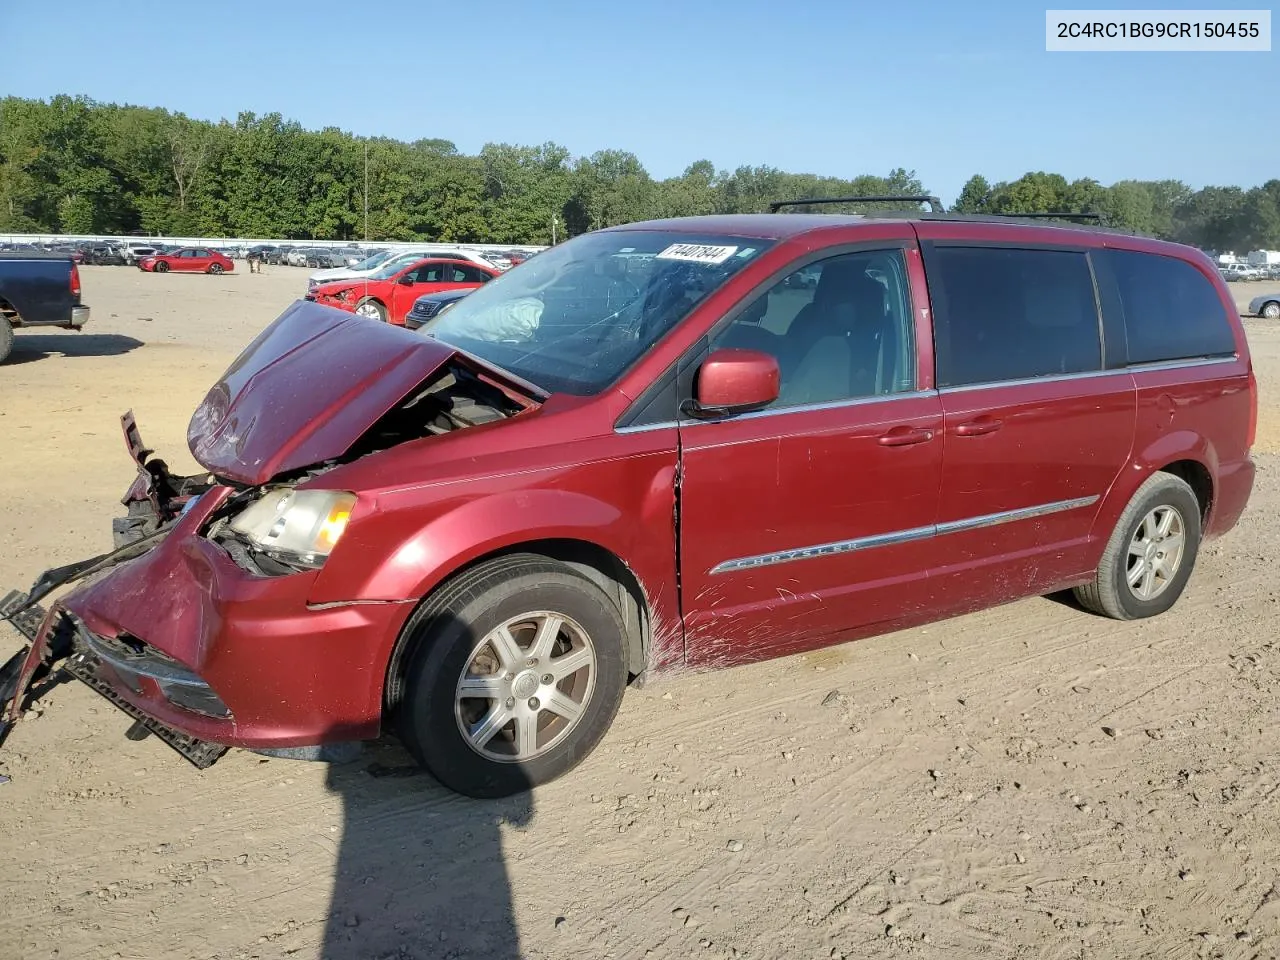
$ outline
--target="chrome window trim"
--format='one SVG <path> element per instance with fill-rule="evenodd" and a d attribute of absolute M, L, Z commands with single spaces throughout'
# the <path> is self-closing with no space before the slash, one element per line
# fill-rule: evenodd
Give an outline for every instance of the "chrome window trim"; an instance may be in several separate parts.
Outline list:
<path fill-rule="evenodd" d="M 674 428 L 679 425 L 677 421 L 660 421 L 662 422 L 649 423 L 630 426 L 614 427 L 613 432 L 616 434 L 627 434 L 640 433 L 665 429 Z"/>
<path fill-rule="evenodd" d="M 942 395 L 998 387 L 1021 386 L 1072 381 L 1119 375 L 1235 363 L 1239 360 L 1238 353 L 1230 356 L 1180 359 L 1136 364 L 1111 369 L 1005 380 L 986 381 L 979 383 L 942 387 L 938 392 Z"/>
<path fill-rule="evenodd" d="M 1191 358 L 1146 362 L 1134 364 L 1126 368 L 1128 372 L 1134 373 L 1151 372 L 1169 369 L 1179 369 L 1228 364 L 1236 363 L 1240 360 L 1238 352 L 1227 356 Z"/>
<path fill-rule="evenodd" d="M 1149 362 L 1111 369 L 1010 380 L 1002 380 L 946 387 L 936 390 L 917 390 L 756 411 L 720 420 L 706 420 L 666 421 L 635 426 L 615 427 L 614 434 L 628 434 L 684 426 L 695 427 L 798 413 L 804 413 L 881 403 L 895 400 L 914 399 L 1002 387 L 1015 387 L 1089 379 L 1130 374 L 1194 368 L 1238 363 L 1239 354 L 1229 356 L 1192 358 Z"/>
<path fill-rule="evenodd" d="M 926 539 L 953 533 L 993 526 L 1091 506 L 1100 500 L 1100 494 L 977 516 L 955 521 L 847 540 L 728 560 L 716 565 L 708 573 L 715 574 L 744 570 L 824 556 L 829 556 Z"/>
<path fill-rule="evenodd" d="M 790 414 L 816 412 L 882 403 L 895 400 L 918 399 L 936 395 L 936 390 L 914 390 L 863 397 L 761 410 L 722 419 L 708 420 L 689 419 L 682 421 L 668 421 L 631 427 L 615 428 L 614 433 L 631 433 L 680 426 L 693 427 L 736 422 Z"/>

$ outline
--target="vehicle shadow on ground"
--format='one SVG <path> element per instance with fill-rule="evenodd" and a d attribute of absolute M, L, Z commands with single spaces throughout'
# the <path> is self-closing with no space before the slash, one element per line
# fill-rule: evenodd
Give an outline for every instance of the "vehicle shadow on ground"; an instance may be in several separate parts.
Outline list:
<path fill-rule="evenodd" d="M 1043 595 L 1043 598 L 1050 601 L 1066 607 L 1077 612 L 1086 614 L 1090 613 L 1079 601 L 1075 596 L 1073 590 L 1068 589 L 1061 591 Z"/>
<path fill-rule="evenodd" d="M 47 359 L 55 356 L 74 357 L 97 357 L 122 355 L 145 345 L 144 342 L 133 337 L 116 334 L 79 334 L 69 331 L 64 334 L 30 334 L 20 331 L 15 338 L 13 350 L 5 364 L 17 364 Z"/>
<path fill-rule="evenodd" d="M 501 837 L 502 824 L 523 829 L 532 822 L 533 802 L 528 791 L 502 800 L 476 800 L 452 793 L 419 767 L 399 743 L 387 737 L 366 747 L 357 761 L 330 766 L 327 785 L 344 800 L 343 830 L 320 957 L 324 960 L 425 960 L 445 957 L 493 960 L 518 960 L 521 955 Z"/>

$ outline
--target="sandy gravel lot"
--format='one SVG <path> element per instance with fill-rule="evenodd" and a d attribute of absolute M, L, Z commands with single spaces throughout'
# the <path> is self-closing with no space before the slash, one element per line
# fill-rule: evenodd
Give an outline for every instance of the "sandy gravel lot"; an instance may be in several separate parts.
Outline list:
<path fill-rule="evenodd" d="M 1280 644 L 1274 625 L 1280 616 L 1280 325 L 1247 320 L 1263 397 L 1255 497 L 1238 530 L 1206 551 L 1177 611 L 1157 621 L 1117 625 L 1044 598 L 810 655 L 632 690 L 607 741 L 576 773 L 528 798 L 484 804 L 451 796 L 415 770 L 394 743 L 376 746 L 355 763 L 334 768 L 234 752 L 201 773 L 155 740 L 124 740 L 129 721 L 80 684 L 58 686 L 14 733 L 0 757 L 0 899 L 0 958 L 266 958 L 861 957 L 1274 957 L 1280 950 Z M 131 476 L 116 418 L 132 406 L 147 441 L 183 468 L 189 412 L 233 355 L 304 287 L 305 270 L 277 267 L 260 276 L 145 275 L 125 268 L 84 268 L 84 295 L 95 311 L 88 333 L 19 333 L 15 359 L 0 371 L 0 588 L 27 585 L 39 570 L 108 548 L 110 519 Z M 0 626 L 0 659 L 18 646 L 16 633 Z M 1246 283 L 1236 293 L 1243 303 L 1261 287 Z"/>

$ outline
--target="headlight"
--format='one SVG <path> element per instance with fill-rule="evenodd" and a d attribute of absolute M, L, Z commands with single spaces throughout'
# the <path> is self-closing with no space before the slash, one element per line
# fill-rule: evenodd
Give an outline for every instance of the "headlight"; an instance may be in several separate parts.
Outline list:
<path fill-rule="evenodd" d="M 229 521 L 229 528 L 263 551 L 311 566 L 320 566 L 341 537 L 357 499 L 353 493 L 335 491 L 278 489 L 267 494 Z"/>

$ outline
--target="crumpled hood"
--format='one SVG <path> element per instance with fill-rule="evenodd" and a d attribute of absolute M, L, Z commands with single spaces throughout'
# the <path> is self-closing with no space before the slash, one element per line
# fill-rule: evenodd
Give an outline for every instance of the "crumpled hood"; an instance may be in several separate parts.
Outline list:
<path fill-rule="evenodd" d="M 220 378 L 197 409 L 188 427 L 188 443 L 193 456 L 203 467 L 218 476 L 246 484 L 259 485 L 279 474 L 342 456 L 384 414 L 456 354 L 449 346 L 432 339 L 308 301 L 297 301 L 258 336 Z"/>

